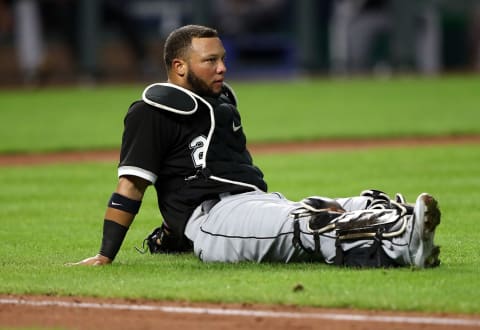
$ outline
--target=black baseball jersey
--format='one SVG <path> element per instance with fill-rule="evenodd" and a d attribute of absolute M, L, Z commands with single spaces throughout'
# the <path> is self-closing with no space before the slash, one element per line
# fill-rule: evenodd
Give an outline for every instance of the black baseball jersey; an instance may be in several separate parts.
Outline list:
<path fill-rule="evenodd" d="M 134 102 L 130 107 L 124 121 L 124 126 L 118 176 L 131 175 L 143 178 L 154 184 L 157 193 L 158 205 L 166 226 L 181 240 L 185 240 L 183 233 L 186 223 L 194 209 L 205 200 L 218 198 L 219 194 L 228 193 L 234 194 L 255 190 L 267 191 L 267 187 L 260 169 L 253 165 L 251 156 L 246 147 L 246 138 L 242 129 L 240 115 L 236 108 L 236 101 L 230 89 L 225 87 L 223 93 L 217 98 L 202 98 L 192 93 L 169 84 L 156 84 L 154 93 L 161 94 L 157 104 L 144 95 L 143 100 Z M 173 103 L 183 107 L 184 97 L 194 99 L 196 110 L 187 114 L 172 107 L 161 105 L 162 100 L 172 103 L 171 97 L 177 98 Z M 175 92 L 173 96 L 169 96 L 169 91 Z"/>

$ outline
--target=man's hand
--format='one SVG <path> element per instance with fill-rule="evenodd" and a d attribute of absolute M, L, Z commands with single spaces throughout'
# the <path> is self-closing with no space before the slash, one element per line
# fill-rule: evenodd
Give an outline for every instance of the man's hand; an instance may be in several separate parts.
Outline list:
<path fill-rule="evenodd" d="M 84 259 L 84 260 L 74 263 L 68 263 L 64 265 L 69 266 L 75 266 L 79 265 L 94 266 L 101 266 L 109 264 L 113 261 L 107 257 L 97 254 L 96 256 Z"/>

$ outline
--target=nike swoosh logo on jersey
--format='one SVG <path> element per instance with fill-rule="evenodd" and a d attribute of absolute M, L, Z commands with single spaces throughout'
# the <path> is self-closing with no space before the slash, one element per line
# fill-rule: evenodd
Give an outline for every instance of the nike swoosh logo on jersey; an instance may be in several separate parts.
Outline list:
<path fill-rule="evenodd" d="M 234 132 L 237 132 L 240 128 L 241 130 L 242 125 L 241 124 L 237 126 L 236 127 L 235 122 L 232 123 L 232 128 Z"/>
<path fill-rule="evenodd" d="M 120 203 L 112 202 L 110 203 L 114 206 L 122 206 L 122 204 Z"/>

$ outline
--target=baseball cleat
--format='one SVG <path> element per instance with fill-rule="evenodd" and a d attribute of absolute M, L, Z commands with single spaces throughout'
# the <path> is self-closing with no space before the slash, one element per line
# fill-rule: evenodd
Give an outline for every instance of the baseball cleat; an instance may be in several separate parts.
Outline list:
<path fill-rule="evenodd" d="M 436 227 L 439 225 L 440 221 L 441 213 L 438 207 L 437 201 L 430 195 L 426 193 L 422 193 L 417 199 L 414 208 L 414 212 L 412 216 L 407 230 L 410 236 L 409 241 L 409 253 L 412 265 L 421 268 L 437 267 L 440 263 L 439 256 L 440 250 L 439 246 L 434 245 L 434 236 Z"/>

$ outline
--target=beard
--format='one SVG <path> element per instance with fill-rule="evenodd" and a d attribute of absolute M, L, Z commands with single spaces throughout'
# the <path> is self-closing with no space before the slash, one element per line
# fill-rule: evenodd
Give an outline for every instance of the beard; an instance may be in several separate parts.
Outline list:
<path fill-rule="evenodd" d="M 194 72 L 190 71 L 187 74 L 186 78 L 188 83 L 191 87 L 193 92 L 201 96 L 213 97 L 217 97 L 222 93 L 218 92 L 218 93 L 214 92 L 212 88 L 206 83 L 197 76 L 196 76 Z"/>

